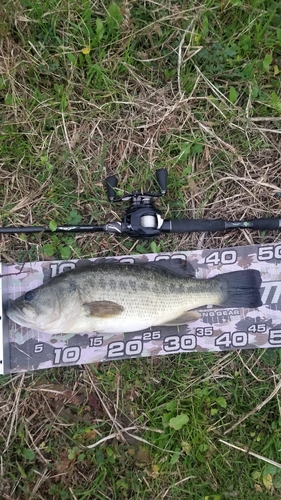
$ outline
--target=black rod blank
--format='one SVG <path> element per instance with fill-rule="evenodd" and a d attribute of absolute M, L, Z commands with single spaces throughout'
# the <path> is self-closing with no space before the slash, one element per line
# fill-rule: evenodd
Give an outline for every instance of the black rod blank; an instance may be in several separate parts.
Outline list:
<path fill-rule="evenodd" d="M 164 220 L 162 225 L 159 229 L 159 233 L 178 233 L 227 231 L 240 228 L 242 229 L 261 230 L 279 230 L 281 227 L 281 219 L 277 218 L 262 218 L 240 221 L 227 221 L 220 219 L 180 219 Z M 65 233 L 96 232 L 101 232 L 125 234 L 128 232 L 125 224 L 118 223 L 114 222 L 103 225 L 72 225 L 58 226 L 53 232 L 49 227 L 37 226 L 18 227 L 14 226 L 0 227 L 0 234 L 15 234 L 22 233 L 26 234 L 37 233 L 54 233 L 58 232 Z M 142 232 L 140 235 L 136 229 L 134 236 L 139 237 L 145 237 L 145 227 L 142 227 Z M 116 232 L 116 224 L 118 224 L 119 230 Z M 132 235 L 131 230 L 129 235 Z"/>

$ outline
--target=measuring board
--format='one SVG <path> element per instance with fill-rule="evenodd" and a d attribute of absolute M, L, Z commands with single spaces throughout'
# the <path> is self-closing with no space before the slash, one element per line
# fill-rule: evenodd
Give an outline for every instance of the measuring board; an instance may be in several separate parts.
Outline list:
<path fill-rule="evenodd" d="M 167 355 L 172 354 L 211 351 L 226 351 L 230 350 L 281 347 L 281 243 L 269 245 L 258 245 L 217 249 L 208 249 L 182 252 L 138 255 L 117 257 L 113 259 L 123 262 L 134 263 L 169 261 L 180 258 L 193 268 L 196 278 L 210 278 L 216 275 L 238 270 L 255 269 L 259 270 L 262 278 L 261 295 L 263 305 L 257 309 L 207 307 L 199 308 L 200 318 L 186 325 L 153 327 L 149 329 L 130 333 L 102 334 L 95 332 L 85 332 L 85 334 L 63 334 L 51 335 L 17 325 L 6 317 L 5 310 L 9 299 L 13 299 L 38 286 L 60 273 L 101 259 L 36 262 L 12 265 L 1 263 L 0 270 L 2 277 L 0 281 L 0 291 L 2 298 L 0 309 L 1 318 L 0 325 L 0 374 L 50 368 L 56 366 L 65 366 L 138 357 Z"/>

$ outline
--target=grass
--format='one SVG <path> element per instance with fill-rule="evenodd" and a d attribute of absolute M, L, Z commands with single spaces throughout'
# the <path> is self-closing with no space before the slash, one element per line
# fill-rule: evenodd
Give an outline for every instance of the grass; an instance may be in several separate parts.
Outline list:
<path fill-rule="evenodd" d="M 247 218 L 280 215 L 280 96 L 281 52 L 280 3 L 260 0 L 143 1 L 53 0 L 2 0 L 0 11 L 0 85 L 1 113 L 0 154 L 1 225 L 100 223 L 120 218 L 125 205 L 109 205 L 102 181 L 109 175 L 118 173 L 120 190 L 153 189 L 155 169 L 165 167 L 169 170 L 168 195 L 159 202 L 166 217 Z M 278 390 L 281 366 L 278 349 L 224 353 L 203 353 L 116 362 L 100 365 L 48 370 L 29 374 L 2 377 L 0 395 L 1 442 L 0 497 L 7 500 L 46 499 L 64 500 L 185 498 L 207 500 L 281 498 L 280 448 L 280 402 Z M 11 236 L 2 237 L 0 249 L 2 262 L 58 258 L 81 258 L 154 251 L 172 251 L 278 241 L 280 234 L 244 231 L 225 234 L 164 235 L 152 242 L 99 234 Z"/>

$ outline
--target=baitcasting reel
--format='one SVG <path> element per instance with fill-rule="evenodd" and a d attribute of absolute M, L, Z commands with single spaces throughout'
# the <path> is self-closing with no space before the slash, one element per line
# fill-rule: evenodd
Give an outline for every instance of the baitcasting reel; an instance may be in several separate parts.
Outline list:
<path fill-rule="evenodd" d="M 153 199 L 165 196 L 167 189 L 167 180 L 168 174 L 166 169 L 163 168 L 156 171 L 156 177 L 161 190 L 159 193 L 143 193 L 136 191 L 130 194 L 126 194 L 120 197 L 116 197 L 115 189 L 117 188 L 118 180 L 116 176 L 110 176 L 106 178 L 107 189 L 108 197 L 110 202 L 116 202 L 129 201 L 130 205 L 125 214 L 121 223 L 114 223 L 113 229 L 120 233 L 126 233 L 131 236 L 146 237 L 157 236 L 163 229 L 163 220 L 160 211 L 156 209 L 153 203 Z"/>

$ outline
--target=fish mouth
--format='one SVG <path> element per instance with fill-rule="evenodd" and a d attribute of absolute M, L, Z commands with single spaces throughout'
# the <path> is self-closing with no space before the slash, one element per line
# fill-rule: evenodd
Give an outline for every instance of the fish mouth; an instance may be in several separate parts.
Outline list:
<path fill-rule="evenodd" d="M 23 314 L 22 311 L 18 305 L 17 306 L 14 300 L 10 299 L 9 298 L 8 303 L 5 313 L 6 311 L 7 316 L 10 317 L 10 314 L 14 312 L 19 312 L 17 313 Z"/>
<path fill-rule="evenodd" d="M 44 324 L 40 323 L 38 316 L 35 311 L 34 319 L 30 317 L 22 310 L 26 307 L 25 304 L 17 304 L 16 300 L 9 299 L 7 306 L 5 309 L 5 315 L 12 321 L 16 324 L 23 327 L 40 331 L 44 331 L 47 329 L 46 324 L 53 316 L 51 313 L 47 318 L 44 318 Z M 55 333 L 61 333 L 62 329 L 56 329 L 59 330 Z"/>
<path fill-rule="evenodd" d="M 13 319 L 16 316 L 23 316 L 21 311 L 18 308 L 14 307 L 8 307 L 5 312 L 7 316 L 9 319 Z"/>
<path fill-rule="evenodd" d="M 11 320 L 18 324 L 25 326 L 26 326 L 28 322 L 31 326 L 30 318 L 27 318 L 27 317 L 24 313 L 21 307 L 15 303 L 16 302 L 10 299 L 9 299 L 7 308 L 6 308 L 5 312 L 7 317 Z M 23 325 L 22 324 L 23 320 L 25 324 Z"/>

